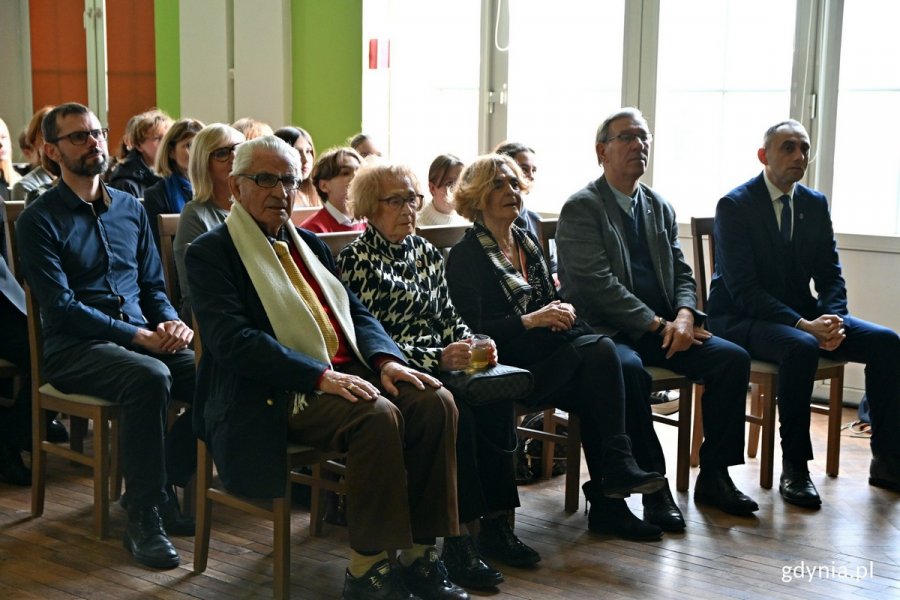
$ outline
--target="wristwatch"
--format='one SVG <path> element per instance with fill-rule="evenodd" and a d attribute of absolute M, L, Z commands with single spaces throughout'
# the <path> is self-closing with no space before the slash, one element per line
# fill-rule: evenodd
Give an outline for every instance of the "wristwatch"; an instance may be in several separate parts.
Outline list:
<path fill-rule="evenodd" d="M 662 317 L 657 317 L 658 325 L 654 332 L 655 335 L 661 335 L 667 325 L 667 321 Z"/>

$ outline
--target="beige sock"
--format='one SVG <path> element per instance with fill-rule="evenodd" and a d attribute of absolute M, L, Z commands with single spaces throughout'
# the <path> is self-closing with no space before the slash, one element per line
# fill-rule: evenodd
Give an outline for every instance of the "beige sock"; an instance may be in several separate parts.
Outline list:
<path fill-rule="evenodd" d="M 434 548 L 434 546 L 429 544 L 413 544 L 412 547 L 401 550 L 399 557 L 400 564 L 404 566 L 409 566 L 419 558 L 424 557 L 428 550 Z"/>
<path fill-rule="evenodd" d="M 351 549 L 351 555 L 348 570 L 351 576 L 355 578 L 361 577 L 373 567 L 377 563 L 388 558 L 387 553 L 383 551 L 370 556 L 362 554 Z"/>

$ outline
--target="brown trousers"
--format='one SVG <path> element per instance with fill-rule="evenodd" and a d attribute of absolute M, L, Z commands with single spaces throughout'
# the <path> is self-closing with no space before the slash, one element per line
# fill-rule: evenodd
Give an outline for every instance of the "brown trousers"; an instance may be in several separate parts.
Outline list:
<path fill-rule="evenodd" d="M 347 514 L 350 545 L 353 550 L 367 552 L 411 547 L 413 539 L 459 535 L 458 525 L 455 442 L 457 427 L 457 411 L 451 394 L 445 389 L 426 388 L 422 391 L 407 383 L 400 383 L 398 397 L 390 399 L 380 395 L 375 401 L 350 402 L 339 396 L 326 394 L 308 396 L 309 405 L 297 415 L 290 415 L 290 440 L 324 450 L 345 452 L 347 456 Z M 381 389 L 379 376 L 355 361 L 338 370 L 364 378 Z"/>

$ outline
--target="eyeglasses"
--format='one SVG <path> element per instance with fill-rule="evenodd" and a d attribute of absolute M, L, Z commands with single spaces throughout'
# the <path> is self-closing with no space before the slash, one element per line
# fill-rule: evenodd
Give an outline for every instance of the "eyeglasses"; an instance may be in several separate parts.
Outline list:
<path fill-rule="evenodd" d="M 270 189 L 275 187 L 280 181 L 285 191 L 293 191 L 297 189 L 302 181 L 301 179 L 292 175 L 279 176 L 269 173 L 264 172 L 253 175 L 245 174 L 238 174 L 237 176 L 247 178 L 253 180 L 256 185 L 262 188 Z"/>
<path fill-rule="evenodd" d="M 61 135 L 50 141 L 50 143 L 56 143 L 64 139 L 68 139 L 73 145 L 84 145 L 90 137 L 94 138 L 97 142 L 101 142 L 107 140 L 109 131 L 108 128 L 102 128 L 93 130 L 70 132 L 69 134 Z"/>
<path fill-rule="evenodd" d="M 403 204 L 407 205 L 413 210 L 417 211 L 422 208 L 424 197 L 422 194 L 412 193 L 405 197 L 401 196 L 393 196 L 386 198 L 379 199 L 379 202 L 384 202 L 391 210 L 399 210 Z"/>
<path fill-rule="evenodd" d="M 637 139 L 640 140 L 643 145 L 648 145 L 652 143 L 653 139 L 652 134 L 648 133 L 632 134 L 634 133 L 622 133 L 607 139 L 605 143 L 610 143 L 615 140 L 619 140 L 626 144 L 630 144 Z"/>
<path fill-rule="evenodd" d="M 234 155 L 238 144 L 233 144 L 233 145 L 222 147 L 212 151 L 210 154 L 211 158 L 219 162 L 226 162 L 231 159 Z"/>

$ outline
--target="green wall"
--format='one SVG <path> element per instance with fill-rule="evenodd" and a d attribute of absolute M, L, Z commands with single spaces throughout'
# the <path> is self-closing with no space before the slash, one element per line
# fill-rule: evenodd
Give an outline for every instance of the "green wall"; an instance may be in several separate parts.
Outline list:
<path fill-rule="evenodd" d="M 332 146 L 345 144 L 347 138 L 360 131 L 362 115 L 362 0 L 292 0 L 292 37 L 293 103 L 292 114 L 293 124 L 303 127 L 311 133 L 318 153 Z"/>
<path fill-rule="evenodd" d="M 179 0 L 155 0 L 154 11 L 154 20 L 156 47 L 157 106 L 176 119 L 181 116 L 180 77 L 179 11 Z"/>

